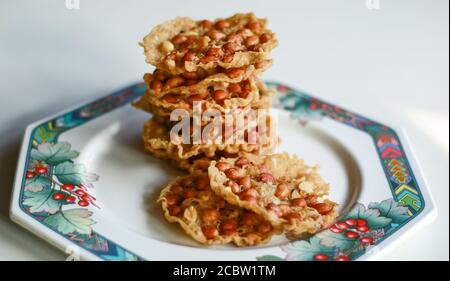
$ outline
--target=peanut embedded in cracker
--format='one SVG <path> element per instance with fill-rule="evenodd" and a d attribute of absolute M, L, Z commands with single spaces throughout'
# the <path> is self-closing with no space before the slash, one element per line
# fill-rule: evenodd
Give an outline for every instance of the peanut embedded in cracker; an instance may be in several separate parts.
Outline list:
<path fill-rule="evenodd" d="M 219 68 L 237 68 L 254 64 L 258 67 L 260 63 L 269 59 L 269 53 L 277 44 L 276 35 L 266 28 L 266 20 L 257 18 L 252 12 L 247 14 L 238 14 L 225 19 L 219 19 L 213 22 L 208 20 L 196 21 L 184 17 L 180 17 L 157 26 L 144 38 L 142 44 L 147 62 L 154 65 L 158 68 L 175 75 L 200 69 L 209 70 Z"/>
<path fill-rule="evenodd" d="M 158 201 L 160 202 L 166 218 L 169 222 L 178 222 L 186 233 L 200 243 L 209 245 L 214 244 L 222 244 L 233 243 L 238 246 L 252 246 L 267 243 L 278 230 L 260 216 L 250 211 L 229 204 L 221 198 L 215 195 L 210 188 L 208 174 L 206 173 L 196 173 L 184 177 L 178 178 L 170 183 L 162 190 Z"/>
<path fill-rule="evenodd" d="M 323 228 L 329 226 L 337 215 L 337 204 L 325 198 L 329 188 L 317 172 L 317 168 L 305 165 L 303 161 L 295 157 L 290 157 L 286 154 L 275 154 L 263 156 L 249 155 L 232 159 L 223 159 L 219 161 L 212 161 L 208 170 L 211 181 L 211 187 L 214 192 L 231 204 L 253 211 L 268 220 L 274 225 L 283 227 L 289 239 L 298 238 L 308 233 L 312 234 Z"/>

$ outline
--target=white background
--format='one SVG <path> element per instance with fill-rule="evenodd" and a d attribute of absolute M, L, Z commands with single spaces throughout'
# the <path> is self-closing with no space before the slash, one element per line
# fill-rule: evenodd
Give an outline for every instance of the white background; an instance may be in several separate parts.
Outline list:
<path fill-rule="evenodd" d="M 278 0 L 156 1 L 80 0 L 80 10 L 67 10 L 63 0 L 19 1 L 0 2 L 0 132 L 0 260 L 63 260 L 65 255 L 11 222 L 8 217 L 9 201 L 19 146 L 24 129 L 27 124 L 81 102 L 104 95 L 141 79 L 142 74 L 151 69 L 145 63 L 138 41 L 156 24 L 179 15 L 184 15 L 199 19 L 228 16 L 236 12 L 254 11 L 258 16 L 269 18 L 271 28 L 278 33 L 280 45 L 273 53 L 275 64 L 266 74 L 265 78 L 280 81 L 305 90 L 321 98 L 386 123 L 404 128 L 408 134 L 438 207 L 438 219 L 411 237 L 384 258 L 391 260 L 449 260 L 449 94 L 449 29 L 448 0 L 380 0 L 380 10 L 368 10 L 364 0 L 312 0 L 306 1 Z"/>

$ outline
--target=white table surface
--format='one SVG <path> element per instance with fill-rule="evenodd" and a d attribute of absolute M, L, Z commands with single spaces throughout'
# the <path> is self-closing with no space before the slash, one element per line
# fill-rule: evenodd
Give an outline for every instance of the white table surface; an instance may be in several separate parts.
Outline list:
<path fill-rule="evenodd" d="M 80 10 L 67 10 L 63 0 L 17 1 L 0 2 L 0 137 L 0 260 L 64 260 L 65 255 L 10 221 L 8 214 L 10 195 L 19 146 L 25 126 L 29 123 L 94 97 L 99 97 L 141 79 L 142 74 L 151 68 L 144 63 L 142 52 L 137 43 L 154 25 L 179 15 L 198 18 L 227 16 L 239 11 L 254 11 L 257 15 L 269 18 L 271 28 L 278 33 L 280 45 L 273 53 L 275 64 L 266 74 L 266 78 L 285 82 L 308 91 L 317 96 L 386 123 L 404 128 L 408 134 L 438 207 L 438 218 L 385 256 L 386 260 L 449 260 L 449 254 L 449 63 L 449 2 L 445 0 L 380 0 L 380 10 L 367 10 L 364 0 L 328 1 L 322 0 L 296 1 L 290 0 L 265 1 L 253 0 L 190 1 L 182 0 L 156 1 L 80 0 Z"/>

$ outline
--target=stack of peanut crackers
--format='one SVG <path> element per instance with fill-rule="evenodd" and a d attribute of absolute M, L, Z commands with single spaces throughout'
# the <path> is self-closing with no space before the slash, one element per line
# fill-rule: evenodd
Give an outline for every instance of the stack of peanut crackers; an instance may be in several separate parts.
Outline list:
<path fill-rule="evenodd" d="M 167 221 L 179 223 L 187 234 L 202 244 L 223 244 L 232 243 L 238 246 L 251 246 L 266 243 L 276 234 L 286 233 L 288 238 L 295 239 L 309 233 L 314 233 L 332 223 L 337 214 L 337 205 L 326 198 L 329 188 L 318 173 L 317 167 L 306 166 L 301 159 L 284 154 L 272 154 L 278 142 L 273 123 L 269 114 L 273 93 L 266 88 L 259 75 L 273 64 L 269 52 L 278 45 L 275 34 L 267 29 L 267 21 L 256 17 L 253 13 L 235 15 L 224 19 L 196 21 L 185 17 L 180 17 L 157 26 L 141 42 L 147 62 L 157 67 L 153 72 L 143 75 L 148 88 L 144 96 L 133 104 L 137 107 L 153 115 L 144 125 L 143 140 L 146 151 L 159 158 L 167 160 L 182 169 L 188 171 L 189 175 L 175 179 L 162 189 L 159 199 Z M 230 117 L 241 117 L 239 122 Z"/>

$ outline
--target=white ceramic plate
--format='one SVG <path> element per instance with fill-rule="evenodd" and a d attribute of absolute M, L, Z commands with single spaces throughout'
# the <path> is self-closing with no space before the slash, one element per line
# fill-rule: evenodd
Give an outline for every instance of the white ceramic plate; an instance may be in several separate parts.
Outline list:
<path fill-rule="evenodd" d="M 277 93 L 273 113 L 283 142 L 277 151 L 300 155 L 308 164 L 320 164 L 323 177 L 331 184 L 331 198 L 339 203 L 341 215 L 337 224 L 305 240 L 290 242 L 282 236 L 274 237 L 268 245 L 248 248 L 239 248 L 232 246 L 202 246 L 185 235 L 179 226 L 166 222 L 159 207 L 155 202 L 161 188 L 172 178 L 183 173 L 164 162 L 143 153 L 140 135 L 143 122 L 150 116 L 131 107 L 129 103 L 144 93 L 145 85 L 138 84 L 98 100 L 30 125 L 26 132 L 18 165 L 11 207 L 11 218 L 20 225 L 65 251 L 70 259 L 105 260 L 339 260 L 372 259 L 414 227 L 430 219 L 435 212 L 434 205 L 403 133 L 280 84 L 267 82 Z"/>

